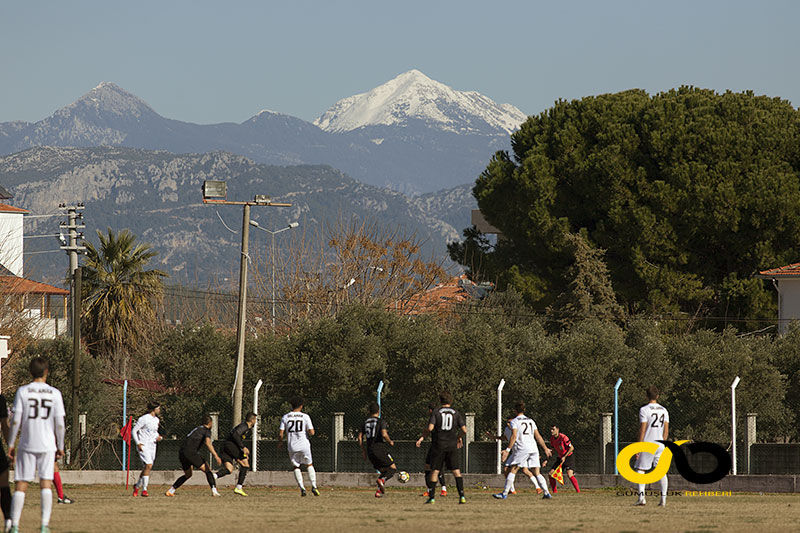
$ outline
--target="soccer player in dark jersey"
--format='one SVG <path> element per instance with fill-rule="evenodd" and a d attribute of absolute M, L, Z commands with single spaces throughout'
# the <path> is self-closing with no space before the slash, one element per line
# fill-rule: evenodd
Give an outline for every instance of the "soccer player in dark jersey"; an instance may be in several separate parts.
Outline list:
<path fill-rule="evenodd" d="M 460 470 L 460 449 L 463 445 L 463 437 L 466 433 L 466 424 L 463 414 L 451 407 L 452 397 L 449 392 L 443 392 L 438 396 L 442 406 L 432 412 L 427 425 L 423 430 L 422 435 L 416 442 L 417 447 L 420 447 L 422 442 L 428 435 L 432 436 L 431 474 L 427 480 L 428 491 L 429 495 L 426 504 L 433 504 L 435 500 L 435 491 L 439 473 L 445 465 L 453 473 L 459 495 L 459 503 L 463 504 L 467 502 L 464 494 L 463 481 Z"/>
<path fill-rule="evenodd" d="M 424 467 L 425 479 L 429 478 L 431 471 L 431 462 L 433 447 L 432 443 L 427 450 Z M 439 474 L 439 482 L 441 486 L 441 491 L 440 495 L 444 497 L 447 495 L 447 490 L 444 469 Z M 437 407 L 437 403 L 431 401 L 428 405 L 428 415 L 429 417 Z M 429 495 L 428 490 L 426 485 L 426 489 L 422 496 L 428 497 Z"/>
<path fill-rule="evenodd" d="M 5 521 L 5 530 L 11 529 L 11 502 L 12 498 L 10 490 L 9 479 L 9 464 L 8 457 L 0 441 L 0 505 Z M 10 431 L 7 402 L 5 396 L 0 393 L 0 427 L 4 439 L 8 442 Z"/>
<path fill-rule="evenodd" d="M 243 496 L 247 496 L 243 489 L 243 485 L 249 468 L 249 451 L 244 442 L 244 436 L 255 424 L 257 416 L 254 412 L 248 412 L 245 417 L 245 421 L 233 428 L 223 445 L 221 454 L 220 454 L 223 464 L 216 474 L 218 479 L 231 473 L 234 468 L 234 464 L 238 464 L 239 470 L 237 483 L 234 493 Z"/>
<path fill-rule="evenodd" d="M 562 467 L 562 472 L 567 474 L 575 489 L 580 494 L 579 484 L 574 476 L 574 447 L 566 434 L 562 433 L 557 425 L 552 425 L 551 430 L 550 445 L 557 452 L 558 460 L 554 461 L 551 470 L 557 469 L 560 464 Z M 550 476 L 550 481 L 553 493 L 557 492 L 556 480 Z"/>
<path fill-rule="evenodd" d="M 192 476 L 193 468 L 197 468 L 205 473 L 208 483 L 212 490 L 212 496 L 220 496 L 217 490 L 214 476 L 210 466 L 199 453 L 204 444 L 220 466 L 222 461 L 212 445 L 211 438 L 212 417 L 206 413 L 202 419 L 202 424 L 193 429 L 186 437 L 179 451 L 179 458 L 184 474 L 177 479 L 166 493 L 168 497 L 175 496 L 175 491 Z"/>
<path fill-rule="evenodd" d="M 377 402 L 371 402 L 368 407 L 368 417 L 365 421 L 358 435 L 358 440 L 364 459 L 370 461 L 376 470 L 380 472 L 377 482 L 376 498 L 382 497 L 385 492 L 385 482 L 392 478 L 396 472 L 396 465 L 386 445 L 394 447 L 394 443 L 389 436 L 387 422 L 379 416 L 380 408 Z"/>

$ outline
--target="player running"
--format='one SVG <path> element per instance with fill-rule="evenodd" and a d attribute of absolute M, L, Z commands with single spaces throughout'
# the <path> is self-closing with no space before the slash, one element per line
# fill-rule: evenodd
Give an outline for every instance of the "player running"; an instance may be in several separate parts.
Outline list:
<path fill-rule="evenodd" d="M 304 401 L 302 397 L 296 396 L 289 401 L 293 410 L 282 417 L 279 429 L 278 448 L 282 446 L 284 433 L 287 437 L 287 447 L 290 461 L 294 469 L 294 475 L 303 497 L 307 496 L 300 467 L 306 465 L 309 478 L 312 486 L 311 491 L 314 496 L 320 495 L 316 482 L 316 474 L 312 459 L 311 446 L 307 436 L 313 436 L 315 432 L 310 417 L 302 411 Z"/>
<path fill-rule="evenodd" d="M 137 446 L 137 451 L 143 466 L 140 476 L 134 487 L 132 495 L 134 497 L 138 496 L 141 489 L 141 496 L 145 498 L 149 496 L 147 491 L 150 473 L 155 459 L 156 451 L 156 443 L 162 440 L 162 436 L 158 433 L 159 424 L 160 404 L 154 401 L 147 404 L 147 412 L 138 419 L 132 430 L 132 436 Z"/>
<path fill-rule="evenodd" d="M 542 489 L 539 485 L 537 480 L 533 473 L 526 466 L 522 466 L 522 471 L 525 476 L 529 478 L 535 489 L 538 495 L 543 493 Z M 494 437 L 498 440 L 510 441 L 512 433 L 511 424 L 513 417 L 507 420 L 503 435 Z M 503 476 L 507 478 L 512 466 L 511 462 L 512 456 L 509 455 L 503 463 Z M 512 478 L 509 494 L 514 495 L 516 494 L 515 485 L 515 478 Z"/>
<path fill-rule="evenodd" d="M 256 413 L 248 412 L 245 417 L 245 421 L 234 427 L 223 444 L 221 456 L 223 464 L 216 474 L 217 479 L 230 474 L 233 470 L 236 463 L 239 467 L 239 471 L 237 484 L 234 490 L 235 494 L 246 497 L 247 495 L 243 489 L 243 485 L 249 468 L 249 450 L 244 443 L 244 436 L 255 424 L 257 417 Z"/>
<path fill-rule="evenodd" d="M 539 451 L 536 444 L 539 443 L 544 450 L 547 457 L 551 457 L 551 451 L 546 445 L 537 428 L 535 422 L 524 414 L 525 406 L 524 401 L 520 401 L 515 404 L 516 417 L 510 421 L 511 435 L 508 445 L 502 453 L 502 460 L 506 461 L 511 453 L 510 463 L 511 467 L 507 476 L 504 491 L 493 495 L 496 499 L 506 499 L 514 483 L 516 472 L 522 467 L 527 467 L 538 481 L 544 493 L 543 499 L 551 499 L 544 477 L 540 474 L 540 464 Z"/>
<path fill-rule="evenodd" d="M 639 419 L 640 425 L 639 429 L 638 442 L 655 442 L 660 445 L 655 454 L 641 452 L 636 455 L 636 463 L 634 468 L 641 474 L 656 467 L 665 446 L 657 441 L 668 439 L 669 431 L 669 415 L 667 410 L 658 403 L 659 393 L 658 389 L 651 385 L 645 390 L 649 403 L 639 409 Z M 659 506 L 665 506 L 668 487 L 668 478 L 666 474 L 659 482 L 661 497 Z M 645 492 L 646 484 L 638 484 L 638 498 L 635 506 L 646 506 Z"/>
<path fill-rule="evenodd" d="M 552 425 L 551 432 L 550 443 L 553 449 L 557 452 L 558 460 L 553 462 L 551 470 L 554 470 L 561 466 L 563 472 L 567 474 L 577 493 L 580 493 L 579 485 L 574 475 L 574 447 L 566 434 L 562 433 L 557 425 Z M 557 481 L 551 475 L 550 480 L 553 495 L 557 492 Z"/>
<path fill-rule="evenodd" d="M 432 412 L 427 425 L 423 430 L 422 435 L 416 442 L 416 446 L 420 447 L 423 441 L 430 434 L 432 439 L 431 470 L 430 476 L 426 480 L 428 488 L 428 498 L 425 503 L 430 504 L 435 503 L 435 491 L 439 473 L 445 465 L 453 473 L 459 495 L 459 504 L 466 504 L 466 499 L 464 494 L 463 481 L 460 470 L 460 449 L 463 445 L 463 437 L 466 433 L 466 424 L 463 414 L 451 407 L 452 397 L 449 392 L 443 392 L 438 396 L 442 406 Z"/>
<path fill-rule="evenodd" d="M 49 363 L 44 357 L 35 357 L 30 361 L 29 370 L 34 381 L 17 389 L 13 407 L 13 416 L 9 438 L 9 456 L 15 459 L 15 489 L 11 506 L 11 532 L 17 532 L 28 485 L 34 479 L 37 469 L 39 474 L 41 501 L 41 532 L 50 532 L 49 523 L 52 510 L 52 482 L 55 461 L 64 455 L 65 413 L 62 396 L 59 390 L 46 383 L 49 372 Z M 20 439 L 17 450 L 14 445 L 18 434 Z"/>
<path fill-rule="evenodd" d="M 424 467 L 425 478 L 426 480 L 430 477 L 431 469 L 431 462 L 433 447 L 432 443 L 428 448 L 426 455 Z M 439 481 L 441 488 L 440 496 L 445 497 L 447 494 L 446 480 L 444 470 L 439 472 Z M 428 415 L 429 417 L 438 406 L 433 402 L 428 403 Z M 427 487 L 425 491 L 422 495 L 427 498 L 429 494 Z"/>
<path fill-rule="evenodd" d="M 186 437 L 179 451 L 179 460 L 185 473 L 177 479 L 166 493 L 167 497 L 174 497 L 177 489 L 185 483 L 193 475 L 193 468 L 197 468 L 205 473 L 208 483 L 212 490 L 212 496 L 216 497 L 220 496 L 216 486 L 215 478 L 210 466 L 200 454 L 200 450 L 205 445 L 219 465 L 223 462 L 216 452 L 211 441 L 211 428 L 213 423 L 211 415 L 205 414 L 202 418 L 202 424 L 193 429 Z"/>
<path fill-rule="evenodd" d="M 385 494 L 385 484 L 396 472 L 396 465 L 386 445 L 394 447 L 394 443 L 389 436 L 387 423 L 379 414 L 380 408 L 377 402 L 371 402 L 368 407 L 368 417 L 365 421 L 358 435 L 358 440 L 364 459 L 370 461 L 375 469 L 379 471 L 380 475 L 377 479 L 377 489 L 374 497 L 379 498 Z"/>

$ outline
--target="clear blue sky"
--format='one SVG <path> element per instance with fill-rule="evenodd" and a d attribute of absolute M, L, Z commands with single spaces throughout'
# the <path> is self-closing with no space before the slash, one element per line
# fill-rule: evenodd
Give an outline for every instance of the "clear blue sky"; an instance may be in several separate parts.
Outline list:
<path fill-rule="evenodd" d="M 638 87 L 654 93 L 684 84 L 779 96 L 800 105 L 800 1 L 557 1 L 548 2 L 491 0 L 309 1 L 298 0 L 221 2 L 160 0 L 42 1 L 11 0 L 0 3 L 0 122 L 15 120 L 37 121 L 73 101 L 102 81 L 112 81 L 145 100 L 162 116 L 198 123 L 242 122 L 264 108 L 312 120 L 339 99 L 372 88 L 413 67 L 458 90 L 476 90 L 501 103 L 512 103 L 528 114 L 536 114 L 559 100 Z"/>

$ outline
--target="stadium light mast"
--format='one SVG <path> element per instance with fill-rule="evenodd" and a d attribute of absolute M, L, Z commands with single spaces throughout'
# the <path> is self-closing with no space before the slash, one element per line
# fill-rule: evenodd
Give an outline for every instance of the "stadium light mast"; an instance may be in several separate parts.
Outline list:
<path fill-rule="evenodd" d="M 227 201 L 227 182 L 218 180 L 208 180 L 203 182 L 203 203 L 218 205 L 243 205 L 243 216 L 240 267 L 237 331 L 237 360 L 234 389 L 233 408 L 233 425 L 239 425 L 242 420 L 243 385 L 244 375 L 244 358 L 246 315 L 247 271 L 247 263 L 249 259 L 249 236 L 250 206 L 292 207 L 292 203 L 274 203 L 267 195 L 255 195 L 254 201 Z"/>
<path fill-rule="evenodd" d="M 271 317 L 272 329 L 274 333 L 276 325 L 275 294 L 275 235 L 279 233 L 299 227 L 299 222 L 291 222 L 289 225 L 277 230 L 270 230 L 261 226 L 255 220 L 250 220 L 250 225 L 271 235 L 271 290 L 272 294 L 271 301 Z"/>

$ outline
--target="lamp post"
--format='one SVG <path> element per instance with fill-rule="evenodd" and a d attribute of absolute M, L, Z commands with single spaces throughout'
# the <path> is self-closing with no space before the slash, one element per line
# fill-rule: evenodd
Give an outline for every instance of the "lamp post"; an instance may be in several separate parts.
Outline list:
<path fill-rule="evenodd" d="M 243 383 L 244 375 L 244 360 L 246 309 L 247 263 L 249 257 L 248 253 L 249 219 L 250 206 L 292 207 L 291 203 L 273 203 L 267 195 L 255 195 L 254 201 L 227 201 L 227 182 L 218 180 L 208 180 L 203 183 L 203 203 L 221 205 L 243 205 L 243 223 L 240 265 L 239 294 L 237 329 L 237 361 L 233 400 L 233 426 L 240 424 L 242 420 Z"/>
<path fill-rule="evenodd" d="M 275 299 L 275 235 L 279 233 L 299 227 L 299 222 L 292 222 L 287 226 L 277 230 L 270 230 L 261 226 L 255 220 L 250 220 L 250 224 L 254 227 L 270 234 L 271 236 L 271 290 L 272 294 L 271 301 L 272 329 L 275 330 L 276 322 Z"/>

